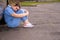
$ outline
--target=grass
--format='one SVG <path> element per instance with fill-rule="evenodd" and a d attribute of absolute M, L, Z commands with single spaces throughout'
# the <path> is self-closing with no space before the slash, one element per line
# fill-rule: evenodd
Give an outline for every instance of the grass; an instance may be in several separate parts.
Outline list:
<path fill-rule="evenodd" d="M 40 4 L 39 2 L 21 2 L 21 5 L 24 6 L 30 6 Z"/>
<path fill-rule="evenodd" d="M 55 0 L 56 2 L 60 2 L 60 0 Z"/>
<path fill-rule="evenodd" d="M 52 2 L 31 2 L 27 1 L 29 2 L 21 2 L 21 5 L 24 6 L 32 6 L 40 4 L 50 3 L 54 3 Z"/>

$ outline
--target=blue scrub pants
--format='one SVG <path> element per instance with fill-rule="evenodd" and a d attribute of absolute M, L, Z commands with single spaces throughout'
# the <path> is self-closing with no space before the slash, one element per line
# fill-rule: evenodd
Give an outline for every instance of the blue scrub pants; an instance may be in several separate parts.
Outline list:
<path fill-rule="evenodd" d="M 12 18 L 14 19 L 7 24 L 9 26 L 7 27 L 11 27 L 14 28 L 19 26 L 21 22 L 27 20 L 28 18 L 29 17 L 25 16 L 21 18 Z M 19 14 L 24 13 L 23 11 L 19 10 L 15 13 Z"/>

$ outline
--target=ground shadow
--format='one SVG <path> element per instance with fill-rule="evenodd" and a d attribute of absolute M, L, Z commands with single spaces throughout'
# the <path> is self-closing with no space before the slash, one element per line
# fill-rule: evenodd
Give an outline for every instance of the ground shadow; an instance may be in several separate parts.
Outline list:
<path fill-rule="evenodd" d="M 13 28 L 7 26 L 1 25 L 0 26 L 0 32 L 3 32 L 13 30 L 13 31 L 18 30 L 23 27 L 19 27 Z"/>

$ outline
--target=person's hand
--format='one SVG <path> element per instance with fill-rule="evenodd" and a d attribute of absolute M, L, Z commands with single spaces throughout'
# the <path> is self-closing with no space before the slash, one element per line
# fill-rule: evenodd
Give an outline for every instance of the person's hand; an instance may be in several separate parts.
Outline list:
<path fill-rule="evenodd" d="M 26 9 L 25 11 L 25 12 L 28 17 L 29 13 Z"/>
<path fill-rule="evenodd" d="M 29 13 L 29 12 L 26 13 L 28 17 Z"/>

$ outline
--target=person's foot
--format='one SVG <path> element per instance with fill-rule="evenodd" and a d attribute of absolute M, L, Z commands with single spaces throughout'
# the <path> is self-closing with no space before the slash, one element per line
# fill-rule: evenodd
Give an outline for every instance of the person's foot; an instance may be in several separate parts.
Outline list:
<path fill-rule="evenodd" d="M 34 24 L 33 26 L 30 22 L 29 24 L 24 25 L 24 27 L 34 27 Z"/>

